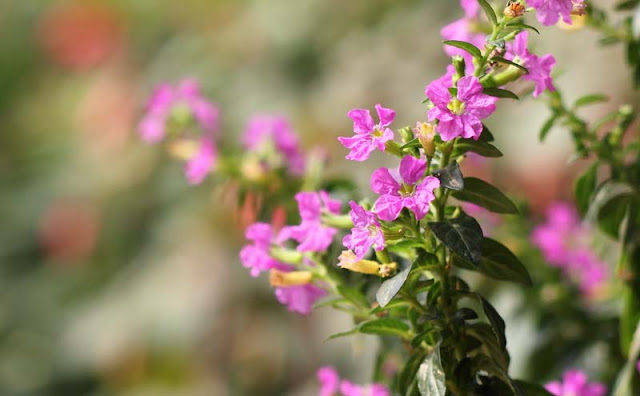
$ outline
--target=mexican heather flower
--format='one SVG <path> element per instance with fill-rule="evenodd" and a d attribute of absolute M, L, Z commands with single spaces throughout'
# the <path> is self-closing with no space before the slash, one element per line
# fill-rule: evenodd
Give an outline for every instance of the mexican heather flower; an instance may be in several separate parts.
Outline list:
<path fill-rule="evenodd" d="M 346 147 L 350 149 L 350 153 L 345 158 L 356 161 L 363 161 L 367 159 L 371 153 L 377 148 L 381 151 L 385 151 L 385 143 L 394 138 L 393 131 L 388 127 L 393 121 L 395 117 L 395 111 L 391 109 L 385 108 L 378 104 L 375 106 L 380 122 L 376 125 L 368 109 L 354 109 L 348 112 L 348 116 L 353 120 L 355 136 L 351 137 L 339 137 L 338 140 Z"/>
<path fill-rule="evenodd" d="M 341 393 L 345 396 L 391 396 L 390 392 L 385 386 L 380 384 L 362 385 L 363 386 L 354 384 L 347 380 L 343 380 L 340 385 L 340 389 Z"/>
<path fill-rule="evenodd" d="M 337 394 L 340 385 L 340 381 L 339 376 L 337 372 L 332 366 L 326 366 L 319 369 L 316 374 L 317 378 L 320 383 L 320 389 L 319 396 L 333 396 Z"/>
<path fill-rule="evenodd" d="M 523 31 L 516 36 L 514 41 L 507 44 L 507 49 L 506 58 L 520 64 L 528 69 L 529 73 L 524 75 L 523 79 L 535 82 L 535 89 L 533 95 L 535 97 L 539 96 L 544 90 L 555 91 L 551 76 L 551 70 L 556 62 L 555 58 L 550 54 L 539 57 L 529 52 L 527 48 L 528 35 L 528 31 Z"/>
<path fill-rule="evenodd" d="M 317 300 L 327 295 L 327 292 L 323 289 L 312 284 L 308 284 L 304 285 L 298 285 L 286 287 L 275 287 L 275 295 L 277 299 L 281 304 L 286 305 L 289 311 L 296 312 L 305 315 L 307 315 L 311 313 L 313 305 Z"/>
<path fill-rule="evenodd" d="M 452 96 L 447 86 L 441 80 L 437 80 L 428 85 L 425 94 L 435 106 L 428 111 L 428 121 L 438 120 L 439 122 L 436 129 L 440 134 L 443 141 L 448 141 L 458 137 L 478 139 L 483 130 L 482 119 L 486 118 L 494 112 L 497 99 L 482 93 L 483 88 L 478 79 L 472 76 L 464 76 L 457 82 L 457 96 Z"/>
<path fill-rule="evenodd" d="M 555 396 L 604 396 L 606 392 L 606 387 L 600 383 L 588 383 L 588 379 L 585 373 L 575 370 L 569 370 L 564 373 L 563 378 L 563 382 L 555 381 L 550 383 L 545 386 L 546 390 L 553 394 Z"/>
<path fill-rule="evenodd" d="M 250 269 L 251 276 L 256 277 L 262 272 L 274 269 L 287 270 L 289 266 L 271 257 L 269 250 L 272 244 L 276 242 L 276 237 L 270 224 L 264 223 L 254 223 L 246 229 L 245 237 L 252 242 L 241 249 L 240 256 L 243 266 Z"/>
<path fill-rule="evenodd" d="M 374 246 L 376 250 L 380 250 L 384 249 L 385 242 L 383 232 L 379 222 L 377 221 L 375 213 L 366 210 L 355 202 L 350 200 L 349 204 L 352 210 L 350 215 L 354 225 L 350 235 L 346 235 L 343 239 L 343 245 L 349 249 L 353 250 L 356 256 L 357 260 L 361 260 L 368 251 L 370 247 Z"/>
<path fill-rule="evenodd" d="M 443 40 L 454 40 L 468 42 L 480 49 L 484 47 L 486 39 L 484 34 L 474 32 L 474 26 L 479 23 L 479 12 L 480 8 L 477 0 L 461 0 L 460 3 L 466 16 L 449 24 L 442 28 L 440 33 Z M 445 53 L 450 56 L 459 55 L 463 56 L 465 60 L 467 74 L 472 74 L 474 68 L 472 60 L 473 58 L 469 53 L 459 48 L 445 45 Z"/>
<path fill-rule="evenodd" d="M 440 181 L 432 176 L 424 177 L 426 166 L 426 161 L 417 159 L 412 156 L 405 156 L 401 161 L 399 171 L 403 183 L 398 182 L 391 175 L 387 168 L 378 168 L 371 176 L 371 187 L 373 191 L 381 195 L 374 204 L 375 211 L 380 219 L 387 221 L 394 221 L 399 215 L 404 206 L 413 212 L 418 220 L 422 219 L 429 211 L 429 204 L 434 198 L 433 190 L 440 186 Z"/>
<path fill-rule="evenodd" d="M 327 249 L 338 230 L 334 228 L 323 225 L 321 216 L 323 212 L 334 214 L 339 214 L 341 205 L 340 201 L 332 199 L 325 191 L 318 192 L 299 192 L 295 197 L 298 203 L 301 220 L 300 225 L 284 227 L 277 240 L 282 241 L 289 239 L 293 239 L 300 243 L 296 249 L 301 252 L 321 252 Z"/>
<path fill-rule="evenodd" d="M 301 152 L 297 136 L 289 122 L 286 118 L 281 116 L 261 115 L 256 115 L 251 118 L 244 133 L 243 140 L 244 147 L 251 151 L 266 151 L 273 150 L 282 157 L 274 159 L 278 162 L 277 166 L 284 166 L 288 168 L 291 173 L 298 175 L 304 173 L 304 157 Z"/>
<path fill-rule="evenodd" d="M 536 11 L 538 21 L 544 25 L 548 26 L 556 24 L 560 18 L 567 24 L 572 24 L 571 14 L 575 4 L 580 5 L 584 4 L 583 0 L 527 0 L 527 5 L 534 8 Z"/>
<path fill-rule="evenodd" d="M 150 143 L 156 143 L 163 139 L 166 134 L 166 127 L 169 120 L 176 111 L 187 111 L 189 116 L 193 117 L 204 134 L 210 136 L 217 131 L 218 127 L 219 112 L 216 106 L 201 95 L 199 85 L 195 80 L 184 80 L 175 86 L 168 84 L 162 84 L 157 87 L 147 103 L 147 112 L 138 125 L 138 129 L 142 139 Z"/>
<path fill-rule="evenodd" d="M 190 184 L 200 184 L 206 177 L 213 167 L 217 155 L 216 148 L 211 138 L 201 138 L 200 145 L 198 151 L 189 159 L 185 165 L 185 174 L 187 179 Z"/>

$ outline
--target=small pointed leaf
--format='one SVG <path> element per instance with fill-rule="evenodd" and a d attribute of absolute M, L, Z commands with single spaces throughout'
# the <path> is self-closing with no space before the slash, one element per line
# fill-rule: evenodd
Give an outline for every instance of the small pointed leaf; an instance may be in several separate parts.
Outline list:
<path fill-rule="evenodd" d="M 511 200 L 495 187 L 488 183 L 480 179 L 472 177 L 464 177 L 464 189 L 461 191 L 453 191 L 452 196 L 461 201 L 470 202 L 480 206 L 494 213 L 513 214 L 517 214 L 518 210 Z"/>
<path fill-rule="evenodd" d="M 494 97 L 502 98 L 506 98 L 510 99 L 519 100 L 519 97 L 514 93 L 508 90 L 499 88 L 484 88 L 483 93 Z"/>
<path fill-rule="evenodd" d="M 575 192 L 576 201 L 579 212 L 583 215 L 587 212 L 591 199 L 596 188 L 597 180 L 598 163 L 594 162 L 576 181 L 574 190 Z"/>
<path fill-rule="evenodd" d="M 495 12 L 492 6 L 485 0 L 478 0 L 478 1 L 484 12 L 489 20 L 494 26 L 498 24 L 497 17 Z"/>
<path fill-rule="evenodd" d="M 470 54 L 476 58 L 482 58 L 482 53 L 478 48 L 472 44 L 467 42 L 455 40 L 446 40 L 442 42 L 446 45 L 451 46 L 462 49 Z"/>
<path fill-rule="evenodd" d="M 408 337 L 409 325 L 404 322 L 397 319 L 387 318 L 383 318 L 381 319 L 376 319 L 365 322 L 359 325 L 359 332 L 367 334 L 388 335 L 392 335 L 404 337 Z"/>
<path fill-rule="evenodd" d="M 412 265 L 408 265 L 404 269 L 397 273 L 392 277 L 385 280 L 380 286 L 376 293 L 376 299 L 378 303 L 381 307 L 385 307 L 395 296 L 403 286 L 411 270 Z"/>
<path fill-rule="evenodd" d="M 454 252 L 473 263 L 478 263 L 482 254 L 482 242 L 483 238 L 482 229 L 475 219 L 464 214 L 449 221 L 439 222 L 432 222 L 428 224 L 435 236 Z"/>
<path fill-rule="evenodd" d="M 456 157 L 464 154 L 468 152 L 473 152 L 484 157 L 489 157 L 494 158 L 501 157 L 503 154 L 496 147 L 489 143 L 481 140 L 476 141 L 471 139 L 460 139 L 456 141 L 452 154 L 452 157 Z"/>

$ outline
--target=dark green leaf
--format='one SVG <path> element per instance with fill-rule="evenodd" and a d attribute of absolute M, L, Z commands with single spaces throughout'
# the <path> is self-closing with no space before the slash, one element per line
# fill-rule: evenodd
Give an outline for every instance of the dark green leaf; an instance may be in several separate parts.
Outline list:
<path fill-rule="evenodd" d="M 483 236 L 481 228 L 475 219 L 464 214 L 459 217 L 449 221 L 439 222 L 430 222 L 429 225 L 435 236 L 454 252 L 473 263 L 477 263 L 481 257 L 481 248 Z"/>
<path fill-rule="evenodd" d="M 474 266 L 469 263 L 465 263 L 462 259 L 454 257 L 454 265 L 462 268 L 479 272 L 484 274 L 494 279 L 516 282 L 528 286 L 532 286 L 532 281 L 528 272 L 524 266 L 510 250 L 499 242 L 489 238 L 484 238 L 482 245 L 482 258 L 477 266 Z"/>
<path fill-rule="evenodd" d="M 501 157 L 503 154 L 496 147 L 489 143 L 481 140 L 476 141 L 471 139 L 458 139 L 455 144 L 452 154 L 454 158 L 458 156 L 462 155 L 468 152 L 473 152 L 482 156 L 495 158 L 496 157 Z"/>
<path fill-rule="evenodd" d="M 506 349 L 505 323 L 503 319 L 491 304 L 487 300 L 480 296 L 482 304 L 483 311 L 487 317 L 492 327 L 501 347 Z"/>
<path fill-rule="evenodd" d="M 434 267 L 439 265 L 437 257 L 433 254 L 425 251 L 424 249 L 420 249 L 418 255 L 413 263 L 413 268 L 417 269 L 421 269 L 430 270 Z"/>
<path fill-rule="evenodd" d="M 543 387 L 539 385 L 530 383 L 520 380 L 513 380 L 513 384 L 515 388 L 519 391 L 519 395 L 524 396 L 554 396 Z"/>
<path fill-rule="evenodd" d="M 597 177 L 598 163 L 595 162 L 577 179 L 574 188 L 577 206 L 581 215 L 584 215 L 587 211 L 597 184 Z"/>
<path fill-rule="evenodd" d="M 408 266 L 389 279 L 386 279 L 380 286 L 376 294 L 376 299 L 378 303 L 381 307 L 385 307 L 395 296 L 405 283 L 408 276 L 411 270 L 412 266 L 408 264 Z"/>
<path fill-rule="evenodd" d="M 524 66 L 507 59 L 499 56 L 492 56 L 491 61 L 497 62 L 510 65 L 520 69 L 524 71 L 524 72 L 528 74 L 529 70 L 525 67 Z"/>
<path fill-rule="evenodd" d="M 416 353 L 410 357 L 404 366 L 398 377 L 398 388 L 401 395 L 407 395 L 410 386 L 416 378 L 416 374 L 418 370 L 423 359 L 424 355 L 420 353 Z"/>
<path fill-rule="evenodd" d="M 577 108 L 591 104 L 602 102 L 605 102 L 609 100 L 608 96 L 601 94 L 591 94 L 593 95 L 588 95 L 578 98 L 574 104 L 574 108 Z"/>
<path fill-rule="evenodd" d="M 417 374 L 418 388 L 422 396 L 445 396 L 446 392 L 445 375 L 441 362 L 439 347 L 435 347 L 425 358 L 423 362 L 421 363 Z"/>
<path fill-rule="evenodd" d="M 625 11 L 632 10 L 637 7 L 640 3 L 640 0 L 626 0 L 616 4 L 615 9 L 619 11 Z"/>
<path fill-rule="evenodd" d="M 483 126 L 483 130 L 478 140 L 481 141 L 487 142 L 491 142 L 495 140 L 495 139 L 492 133 L 489 129 L 484 123 Z"/>
<path fill-rule="evenodd" d="M 547 119 L 543 125 L 539 134 L 539 142 L 543 142 L 547 135 L 550 131 L 559 117 L 559 115 L 558 114 L 554 114 L 548 119 Z"/>
<path fill-rule="evenodd" d="M 472 177 L 464 177 L 464 189 L 461 191 L 453 191 L 452 196 L 459 200 L 473 203 L 495 213 L 514 214 L 518 213 L 516 206 L 500 190 L 488 183 L 480 179 Z"/>
<path fill-rule="evenodd" d="M 492 6 L 485 0 L 478 0 L 478 1 L 484 12 L 489 20 L 494 26 L 498 24 L 497 17 L 495 12 Z"/>
<path fill-rule="evenodd" d="M 475 323 L 466 325 L 466 334 L 481 342 L 480 350 L 488 357 L 489 357 L 498 370 L 503 373 L 507 373 L 510 360 L 509 355 L 505 348 L 501 347 L 491 326 L 485 323 Z M 489 372 L 489 366 L 485 369 Z"/>
<path fill-rule="evenodd" d="M 446 46 L 447 45 L 459 48 L 467 52 L 476 58 L 481 58 L 482 54 L 480 50 L 472 44 L 471 44 L 467 42 L 455 40 L 446 40 L 443 42 Z"/>
<path fill-rule="evenodd" d="M 615 239 L 619 239 L 620 233 L 620 227 L 625 216 L 629 205 L 634 204 L 634 197 L 632 193 L 624 193 L 615 196 L 606 202 L 600 209 L 597 216 L 600 229 L 608 235 Z"/>
<path fill-rule="evenodd" d="M 364 322 L 359 326 L 359 331 L 366 334 L 393 335 L 404 337 L 408 337 L 409 325 L 406 323 L 397 319 L 387 318 L 383 318 L 381 319 L 377 319 Z"/>
<path fill-rule="evenodd" d="M 517 100 L 519 100 L 519 97 L 514 93 L 508 90 L 499 88 L 494 88 L 488 87 L 490 88 L 484 88 L 483 93 L 494 97 L 503 98 L 507 98 Z"/>
<path fill-rule="evenodd" d="M 455 160 L 447 166 L 447 167 L 433 171 L 432 175 L 439 179 L 441 187 L 447 188 L 449 189 L 458 191 L 463 190 L 464 186 L 464 182 L 463 177 L 458 164 Z"/>
<path fill-rule="evenodd" d="M 522 23 L 516 22 L 512 22 L 507 24 L 508 27 L 520 29 L 524 30 L 527 29 L 531 30 L 537 33 L 538 34 L 540 34 L 539 30 L 533 26 Z"/>

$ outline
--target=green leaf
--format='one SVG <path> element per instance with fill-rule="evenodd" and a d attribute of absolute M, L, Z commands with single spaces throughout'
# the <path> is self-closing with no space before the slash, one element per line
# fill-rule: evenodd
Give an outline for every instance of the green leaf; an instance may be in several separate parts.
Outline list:
<path fill-rule="evenodd" d="M 445 375 L 441 362 L 439 345 L 433 349 L 425 358 L 423 362 L 421 363 L 417 373 L 418 388 L 422 396 L 445 396 L 446 392 Z"/>
<path fill-rule="evenodd" d="M 354 328 L 353 329 L 337 333 L 335 333 L 329 336 L 325 341 L 333 340 L 334 339 L 343 337 L 355 334 L 359 332 L 359 326 L 358 326 Z"/>
<path fill-rule="evenodd" d="M 609 100 L 608 96 L 601 94 L 590 94 L 592 95 L 588 95 L 578 98 L 572 107 L 577 108 L 588 105 L 601 102 L 605 102 Z"/>
<path fill-rule="evenodd" d="M 480 155 L 484 157 L 489 157 L 494 158 L 501 157 L 503 154 L 496 147 L 489 143 L 485 141 L 480 140 L 464 139 L 458 139 L 455 144 L 452 154 L 454 158 L 464 154 L 468 152 L 473 152 Z"/>
<path fill-rule="evenodd" d="M 491 142 L 495 140 L 495 139 L 492 133 L 489 129 L 484 123 L 483 125 L 483 130 L 478 140 L 478 141 Z"/>
<path fill-rule="evenodd" d="M 485 0 L 478 0 L 479 4 L 483 8 L 484 12 L 489 20 L 494 26 L 498 25 L 497 17 L 495 12 L 492 6 Z"/>
<path fill-rule="evenodd" d="M 505 25 L 508 27 L 515 28 L 523 30 L 527 29 L 535 32 L 538 34 L 540 34 L 539 30 L 536 28 L 530 25 L 518 22 L 512 22 Z"/>
<path fill-rule="evenodd" d="M 631 193 L 623 193 L 610 198 L 600 209 L 597 218 L 600 229 L 605 233 L 615 239 L 619 239 L 620 233 L 620 229 L 622 222 L 625 217 L 629 205 L 634 204 L 634 195 Z"/>
<path fill-rule="evenodd" d="M 452 196 L 461 201 L 470 202 L 480 206 L 495 213 L 513 214 L 517 214 L 518 210 L 511 200 L 495 187 L 488 183 L 480 179 L 473 177 L 464 177 L 464 189 L 461 191 L 453 191 Z"/>
<path fill-rule="evenodd" d="M 446 40 L 442 42 L 446 45 L 451 46 L 462 49 L 470 54 L 476 58 L 482 58 L 482 54 L 480 50 L 474 45 L 467 42 L 455 40 Z"/>
<path fill-rule="evenodd" d="M 517 100 L 519 100 L 519 97 L 514 93 L 508 90 L 503 89 L 499 88 L 494 88 L 488 87 L 490 88 L 484 88 L 483 91 L 484 94 L 500 98 L 507 98 Z"/>
<path fill-rule="evenodd" d="M 576 199 L 577 207 L 581 215 L 584 215 L 587 211 L 597 184 L 597 177 L 598 163 L 594 162 L 576 181 L 574 189 Z"/>
<path fill-rule="evenodd" d="M 441 187 L 447 188 L 451 190 L 459 191 L 463 190 L 464 186 L 464 180 L 458 164 L 455 160 L 447 166 L 447 167 L 433 171 L 432 175 L 440 180 Z"/>
<path fill-rule="evenodd" d="M 539 135 L 539 142 L 543 142 L 549 132 L 554 125 L 556 121 L 560 118 L 559 114 L 553 114 L 550 118 L 546 120 L 541 129 Z"/>
<path fill-rule="evenodd" d="M 506 326 L 504 321 L 497 311 L 495 309 L 484 297 L 480 296 L 482 304 L 482 308 L 484 313 L 487 317 L 502 348 L 506 348 L 506 341 L 505 330 Z"/>
<path fill-rule="evenodd" d="M 494 279 L 516 282 L 528 286 L 532 286 L 532 281 L 526 268 L 509 249 L 500 243 L 490 238 L 484 238 L 482 245 L 482 257 L 478 265 L 474 266 L 465 262 L 459 258 L 454 257 L 454 265 L 466 269 L 479 272 Z"/>
<path fill-rule="evenodd" d="M 403 368 L 398 377 L 398 387 L 401 395 L 408 395 L 409 388 L 416 378 L 416 374 L 422 362 L 424 355 L 420 352 L 413 354 L 405 364 Z"/>
<path fill-rule="evenodd" d="M 361 323 L 359 327 L 359 332 L 369 334 L 400 336 L 406 338 L 410 329 L 408 324 L 397 319 L 387 318 L 380 319 L 376 319 Z"/>
<path fill-rule="evenodd" d="M 515 388 L 519 391 L 519 395 L 524 396 L 554 396 L 543 387 L 537 384 L 530 383 L 520 380 L 512 380 L 513 384 Z"/>
<path fill-rule="evenodd" d="M 507 59 L 499 56 L 493 56 L 490 60 L 494 62 L 497 62 L 510 65 L 520 69 L 524 71 L 524 72 L 528 74 L 529 70 L 525 67 L 524 66 Z"/>
<path fill-rule="evenodd" d="M 435 236 L 454 252 L 473 263 L 478 263 L 481 257 L 482 252 L 481 248 L 483 236 L 481 228 L 475 219 L 464 214 L 459 217 L 449 221 L 439 222 L 430 222 L 429 225 Z"/>
<path fill-rule="evenodd" d="M 401 271 L 397 273 L 392 277 L 383 281 L 376 293 L 376 299 L 378 303 L 381 307 L 385 307 L 395 296 L 403 286 L 411 270 L 412 266 L 413 265 L 409 265 Z"/>
<path fill-rule="evenodd" d="M 509 355 L 505 348 L 502 347 L 495 336 L 495 333 L 489 324 L 483 323 L 475 323 L 473 324 L 468 324 L 466 328 L 466 333 L 467 335 L 476 339 L 481 343 L 480 349 L 485 355 L 489 357 L 498 370 L 503 373 L 507 373 L 510 360 Z"/>

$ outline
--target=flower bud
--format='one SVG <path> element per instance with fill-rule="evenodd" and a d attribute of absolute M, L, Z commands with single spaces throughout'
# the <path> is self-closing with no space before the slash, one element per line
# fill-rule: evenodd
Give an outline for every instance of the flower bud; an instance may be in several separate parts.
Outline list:
<path fill-rule="evenodd" d="M 400 129 L 399 132 L 400 135 L 403 143 L 406 143 L 410 141 L 414 138 L 414 135 L 410 127 L 408 126 L 407 126 Z"/>
<path fill-rule="evenodd" d="M 301 253 L 296 250 L 289 249 L 278 247 L 272 247 L 269 252 L 271 256 L 279 261 L 290 264 L 301 264 L 303 257 L 302 253 Z"/>
<path fill-rule="evenodd" d="M 454 67 L 455 71 L 455 75 L 454 75 L 453 79 L 454 85 L 460 78 L 465 76 L 466 66 L 465 58 L 459 55 L 456 55 L 452 57 L 452 63 Z"/>
<path fill-rule="evenodd" d="M 270 269 L 270 283 L 272 287 L 285 287 L 305 285 L 310 283 L 313 277 L 310 271 L 296 271 L 286 272 L 275 269 Z"/>
<path fill-rule="evenodd" d="M 338 266 L 345 269 L 355 272 L 379 276 L 383 278 L 388 277 L 395 272 L 397 268 L 397 264 L 394 262 L 386 264 L 381 264 L 375 261 L 367 260 L 358 260 L 354 253 L 350 250 L 345 250 L 340 254 Z"/>
<path fill-rule="evenodd" d="M 434 140 L 436 135 L 435 130 L 435 125 L 430 123 L 422 122 L 418 122 L 414 131 L 415 134 L 425 151 L 425 154 L 429 157 L 433 157 L 435 151 L 435 147 Z"/>
<path fill-rule="evenodd" d="M 504 10 L 504 16 L 510 18 L 515 18 L 523 16 L 525 12 L 525 6 L 519 1 L 514 1 L 510 0 Z"/>

